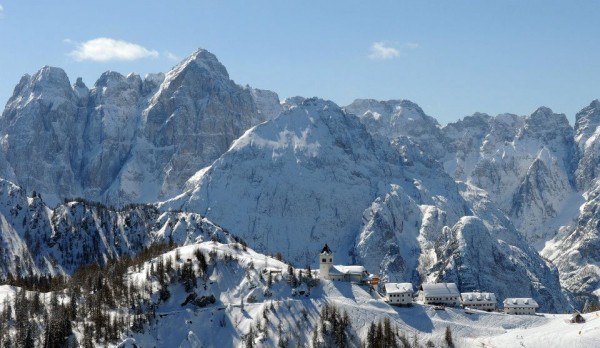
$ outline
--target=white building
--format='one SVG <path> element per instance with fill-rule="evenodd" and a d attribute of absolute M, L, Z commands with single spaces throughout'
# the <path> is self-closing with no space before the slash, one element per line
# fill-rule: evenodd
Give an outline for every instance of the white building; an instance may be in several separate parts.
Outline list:
<path fill-rule="evenodd" d="M 412 304 L 413 296 L 414 292 L 412 283 L 386 283 L 384 287 L 386 294 L 386 299 L 389 304 L 393 304 L 406 305 Z"/>
<path fill-rule="evenodd" d="M 425 284 L 425 283 L 421 285 L 420 300 L 425 304 L 435 305 L 454 306 L 458 306 L 460 303 L 460 293 L 457 287 L 454 283 L 443 283 Z"/>
<path fill-rule="evenodd" d="M 537 307 L 539 307 L 536 301 L 531 298 L 508 298 L 503 301 L 504 307 L 504 314 L 514 314 L 535 315 Z"/>
<path fill-rule="evenodd" d="M 323 279 L 341 281 L 346 281 L 359 283 L 368 279 L 368 274 L 363 266 L 355 266 L 333 265 L 333 253 L 326 243 L 319 256 L 320 272 L 320 277 Z"/>
<path fill-rule="evenodd" d="M 495 310 L 496 306 L 496 297 L 494 293 L 478 292 L 466 292 L 461 294 L 462 304 L 464 308 L 468 308 L 482 310 L 491 311 Z"/>

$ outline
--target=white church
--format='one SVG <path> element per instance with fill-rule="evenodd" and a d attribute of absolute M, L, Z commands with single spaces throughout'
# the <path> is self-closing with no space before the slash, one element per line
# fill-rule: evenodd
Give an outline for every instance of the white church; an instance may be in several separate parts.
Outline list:
<path fill-rule="evenodd" d="M 368 279 L 368 273 L 363 266 L 354 265 L 356 266 L 333 265 L 334 255 L 326 243 L 319 256 L 320 272 L 320 278 L 330 280 L 360 283 Z"/>

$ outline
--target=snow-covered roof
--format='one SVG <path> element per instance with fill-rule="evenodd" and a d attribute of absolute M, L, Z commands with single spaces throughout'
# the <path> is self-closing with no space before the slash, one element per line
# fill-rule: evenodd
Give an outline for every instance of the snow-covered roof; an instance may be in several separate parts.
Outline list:
<path fill-rule="evenodd" d="M 539 307 L 537 303 L 534 299 L 530 298 L 506 298 L 503 303 L 504 303 L 504 307 L 524 307 L 537 308 Z"/>
<path fill-rule="evenodd" d="M 495 304 L 496 302 L 496 297 L 494 293 L 480 292 L 464 292 L 466 293 L 461 293 L 462 300 L 464 304 L 479 303 L 477 304 L 487 303 L 491 303 Z"/>
<path fill-rule="evenodd" d="M 413 286 L 411 283 L 386 283 L 385 286 L 385 290 L 387 294 L 394 293 L 414 293 Z"/>
<path fill-rule="evenodd" d="M 363 275 L 366 271 L 364 267 L 362 266 L 349 266 L 339 265 L 335 265 L 330 268 L 329 273 L 334 275 L 353 274 L 358 274 Z"/>
<path fill-rule="evenodd" d="M 460 293 L 455 283 L 439 283 L 427 284 L 425 283 L 421 285 L 421 288 L 425 297 L 449 296 L 460 296 Z"/>

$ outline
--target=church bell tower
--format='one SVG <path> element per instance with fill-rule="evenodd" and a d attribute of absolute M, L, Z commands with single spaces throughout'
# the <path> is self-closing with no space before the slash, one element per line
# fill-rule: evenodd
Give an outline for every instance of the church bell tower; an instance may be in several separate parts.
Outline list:
<path fill-rule="evenodd" d="M 330 279 L 329 272 L 330 269 L 333 265 L 333 253 L 326 243 L 319 256 L 320 272 L 320 277 L 323 279 Z"/>

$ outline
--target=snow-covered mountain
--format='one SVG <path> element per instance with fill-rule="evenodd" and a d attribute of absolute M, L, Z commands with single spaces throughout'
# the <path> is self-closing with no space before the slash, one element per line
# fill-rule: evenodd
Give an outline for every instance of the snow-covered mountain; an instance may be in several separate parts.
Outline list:
<path fill-rule="evenodd" d="M 576 209 L 583 201 L 575 186 L 575 176 L 579 155 L 572 128 L 563 114 L 554 114 L 550 109 L 541 107 L 529 116 L 523 117 L 504 113 L 495 117 L 478 113 L 442 127 L 413 102 L 402 100 L 381 101 L 367 100 L 357 100 L 344 109 L 358 115 L 371 134 L 380 134 L 390 139 L 405 135 L 411 138 L 419 147 L 444 164 L 445 170 L 456 180 L 464 181 L 487 191 L 491 198 L 511 219 L 517 228 L 525 234 L 528 240 L 541 250 L 545 242 L 553 238 L 558 228 L 566 223 L 577 214 Z"/>
<path fill-rule="evenodd" d="M 274 119 L 249 130 L 233 144 L 231 148 L 209 168 L 199 173 L 196 188 L 168 202 L 163 206 L 201 213 L 237 234 L 258 250 L 273 254 L 280 252 L 297 265 L 314 265 L 318 251 L 325 242 L 336 246 L 336 261 L 341 262 L 358 262 L 389 280 L 407 280 L 418 284 L 434 272 L 441 278 L 452 279 L 444 246 L 452 242 L 441 232 L 453 228 L 456 234 L 475 233 L 484 237 L 491 254 L 483 254 L 460 265 L 462 271 L 480 275 L 482 280 L 473 279 L 459 283 L 463 290 L 484 289 L 503 294 L 510 293 L 505 281 L 512 281 L 519 289 L 519 294 L 539 298 L 547 310 L 564 310 L 569 306 L 561 293 L 557 275 L 525 241 L 502 213 L 491 202 L 481 203 L 482 198 L 473 198 L 467 185 L 459 186 L 445 173 L 441 164 L 423 153 L 410 139 L 403 137 L 391 142 L 386 138 L 370 134 L 354 114 L 347 114 L 335 104 L 317 99 L 308 99 Z M 509 271 L 493 280 L 497 268 L 487 268 L 492 262 L 506 263 Z M 466 237 L 462 242 L 463 248 L 478 249 L 480 240 Z M 465 215 L 480 223 L 474 227 L 464 221 Z"/>
<path fill-rule="evenodd" d="M 66 197 L 80 196 L 118 206 L 129 203 L 152 202 L 179 193 L 190 176 L 216 159 L 248 128 L 277 115 L 281 109 L 277 95 L 273 92 L 238 86 L 230 78 L 224 66 L 208 51 L 198 50 L 165 74 L 148 75 L 143 79 L 134 74 L 124 76 L 115 72 L 105 72 L 90 90 L 79 78 L 72 87 L 63 69 L 46 66 L 32 76 L 26 75 L 21 79 L 0 118 L 0 176 L 43 194 L 48 203 L 56 204 Z"/>
<path fill-rule="evenodd" d="M 66 202 L 51 209 L 43 201 L 39 194 L 28 197 L 21 188 L 5 180 L 0 180 L 0 279 L 4 279 L 9 275 L 18 276 L 70 274 L 82 265 L 95 264 L 103 265 L 110 260 L 126 255 L 133 256 L 150 246 L 162 243 L 173 243 L 177 245 L 186 245 L 214 238 L 225 241 L 233 238 L 219 227 L 198 214 L 177 212 L 161 212 L 153 205 L 130 205 L 119 210 L 98 204 L 85 201 Z"/>
<path fill-rule="evenodd" d="M 600 102 L 594 101 L 577 114 L 574 129 L 564 116 L 542 106 L 529 116 L 475 114 L 443 127 L 416 104 L 406 100 L 379 101 L 362 98 L 343 108 L 315 98 L 291 97 L 280 103 L 277 93 L 236 85 L 213 54 L 200 49 L 165 74 L 140 75 L 105 72 L 90 89 L 78 78 L 73 86 L 62 69 L 46 67 L 21 79 L 0 118 L 0 177 L 5 197 L 1 203 L 2 273 L 70 272 L 81 262 L 104 260 L 126 253 L 134 253 L 164 237 L 156 237 L 166 218 L 185 219 L 186 230 L 197 230 L 188 219 L 205 216 L 245 239 L 250 245 L 265 253 L 280 252 L 299 267 L 314 263 L 317 250 L 326 242 L 334 246 L 338 262 L 359 262 L 388 279 L 414 282 L 441 279 L 456 281 L 464 290 L 481 289 L 508 295 L 517 288 L 520 296 L 534 296 L 552 310 L 564 310 L 568 305 L 556 282 L 558 268 L 562 287 L 584 301 L 600 288 L 600 262 L 595 249 L 600 230 L 596 224 L 600 138 Z M 165 201 L 162 210 L 144 205 L 115 209 L 79 200 L 52 208 L 65 198 L 78 196 L 121 208 L 129 203 Z M 126 218 L 140 221 L 139 231 L 124 228 Z M 83 231 L 87 237 L 65 238 Z M 167 212 L 167 208 L 182 209 L 187 213 Z M 84 252 L 93 244 L 95 253 Z"/>
<path fill-rule="evenodd" d="M 559 268 L 562 286 L 576 295 L 581 305 L 587 302 L 597 302 L 596 296 L 600 296 L 600 223 L 598 213 L 599 206 L 600 184 L 598 174 L 600 140 L 598 136 L 600 132 L 600 102 L 596 100 L 576 114 L 575 137 L 581 156 L 576 172 L 576 180 L 579 188 L 583 193 L 585 203 L 581 205 L 575 219 L 561 228 L 557 236 L 547 244 L 541 254 L 552 261 Z"/>
<path fill-rule="evenodd" d="M 593 100 L 588 107 L 583 108 L 576 116 L 575 129 L 575 140 L 578 146 L 581 156 L 576 173 L 576 178 L 578 186 L 581 190 L 586 190 L 593 189 L 595 182 L 598 178 L 598 167 L 600 164 L 600 153 L 599 149 L 600 143 L 600 139 L 598 139 L 600 132 L 599 128 L 600 124 L 600 100 Z"/>
<path fill-rule="evenodd" d="M 445 152 L 444 147 L 445 143 L 440 124 L 433 117 L 426 115 L 422 109 L 416 104 L 407 100 L 399 100 L 379 101 L 371 99 L 358 99 L 343 109 L 349 113 L 357 115 L 370 133 L 374 134 L 378 134 L 392 140 L 400 136 L 405 136 L 409 137 L 416 143 L 424 147 L 427 146 L 428 152 L 431 156 L 438 157 L 442 156 Z"/>

